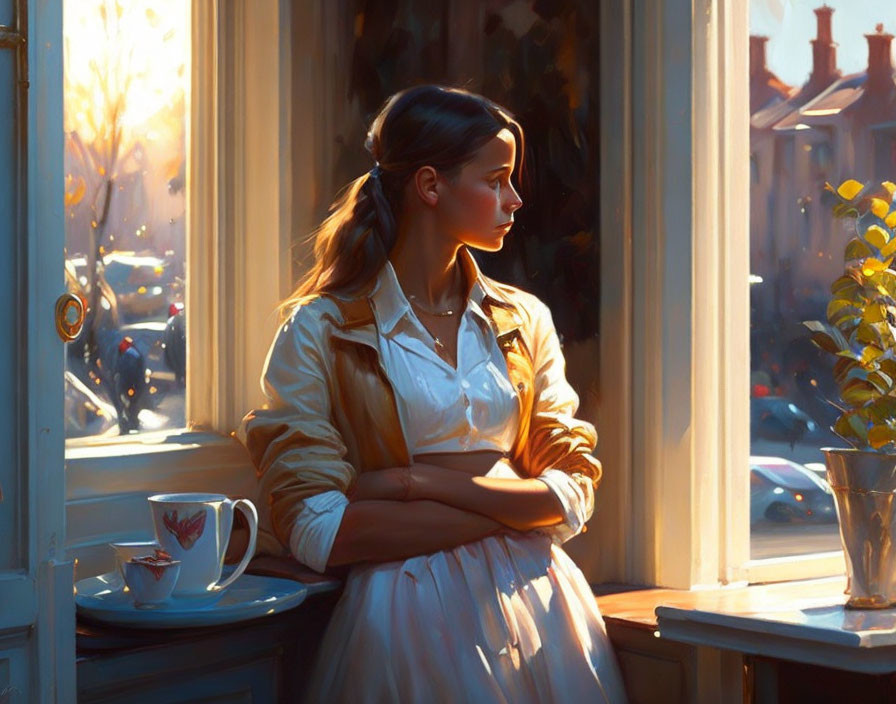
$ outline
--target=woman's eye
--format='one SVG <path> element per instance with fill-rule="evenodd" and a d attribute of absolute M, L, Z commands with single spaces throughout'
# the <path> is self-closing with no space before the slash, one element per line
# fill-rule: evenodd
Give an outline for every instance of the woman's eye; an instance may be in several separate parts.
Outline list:
<path fill-rule="evenodd" d="M 489 182 L 490 187 L 493 188 L 497 187 L 500 183 L 500 179 L 494 179 Z"/>

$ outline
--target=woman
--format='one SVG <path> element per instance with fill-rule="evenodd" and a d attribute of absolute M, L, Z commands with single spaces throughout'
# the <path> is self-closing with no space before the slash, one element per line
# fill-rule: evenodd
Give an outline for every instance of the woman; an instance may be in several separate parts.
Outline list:
<path fill-rule="evenodd" d="M 591 455 L 597 439 L 592 425 L 573 417 L 579 399 L 564 377 L 564 361 L 548 308 L 535 297 L 482 275 L 468 249 L 498 251 L 522 203 L 510 179 L 522 168 L 523 132 L 508 112 L 484 98 L 462 90 L 423 85 L 391 96 L 371 126 L 366 145 L 378 165 L 346 187 L 317 233 L 314 265 L 284 307 L 288 317 L 270 349 L 262 382 L 269 404 L 245 417 L 238 434 L 251 452 L 260 480 L 261 523 L 269 551 L 286 553 L 320 572 L 340 571 L 347 579 L 318 654 L 307 694 L 309 702 L 625 702 L 625 696 L 615 659 L 589 585 L 559 544 L 581 531 L 590 514 L 602 467 Z"/>

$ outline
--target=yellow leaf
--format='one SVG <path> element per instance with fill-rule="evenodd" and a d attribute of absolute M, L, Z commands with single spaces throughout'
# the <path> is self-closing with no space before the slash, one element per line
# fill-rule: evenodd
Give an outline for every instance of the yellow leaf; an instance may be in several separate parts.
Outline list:
<path fill-rule="evenodd" d="M 887 190 L 892 200 L 892 198 L 896 192 L 896 184 L 890 181 L 886 181 L 881 184 Z"/>
<path fill-rule="evenodd" d="M 884 311 L 880 305 L 870 304 L 872 305 L 867 306 L 864 312 L 863 319 L 868 323 L 877 323 L 881 322 L 885 319 L 885 315 Z"/>
<path fill-rule="evenodd" d="M 839 299 L 834 299 L 829 302 L 826 311 L 826 315 L 829 321 L 836 316 L 837 313 L 844 308 L 853 306 L 853 302 L 849 300 Z"/>
<path fill-rule="evenodd" d="M 882 228 L 876 225 L 872 225 L 865 231 L 865 240 L 880 250 L 890 241 L 890 235 Z"/>
<path fill-rule="evenodd" d="M 878 449 L 889 443 L 896 439 L 896 435 L 891 429 L 884 425 L 873 425 L 868 432 L 868 442 L 873 448 Z"/>
<path fill-rule="evenodd" d="M 866 242 L 858 238 L 853 238 L 847 245 L 845 249 L 844 258 L 847 260 L 863 259 L 871 255 L 871 251 Z"/>
<path fill-rule="evenodd" d="M 896 228 L 896 211 L 894 211 L 888 215 L 885 220 L 886 225 L 891 229 Z"/>
<path fill-rule="evenodd" d="M 881 255 L 885 257 L 889 257 L 895 253 L 896 253 L 896 238 L 889 241 L 881 250 Z"/>
<path fill-rule="evenodd" d="M 836 192 L 843 198 L 847 200 L 851 200 L 857 196 L 864 188 L 864 184 L 852 179 L 842 182 Z"/>
<path fill-rule="evenodd" d="M 885 263 L 875 258 L 871 257 L 864 261 L 862 265 L 862 272 L 867 278 L 878 272 L 885 270 L 887 266 Z"/>
<path fill-rule="evenodd" d="M 872 197 L 871 202 L 871 210 L 876 217 L 884 219 L 889 211 L 889 203 L 881 198 Z"/>
<path fill-rule="evenodd" d="M 869 364 L 883 354 L 883 351 L 871 345 L 869 345 L 862 350 L 861 361 L 863 365 Z"/>

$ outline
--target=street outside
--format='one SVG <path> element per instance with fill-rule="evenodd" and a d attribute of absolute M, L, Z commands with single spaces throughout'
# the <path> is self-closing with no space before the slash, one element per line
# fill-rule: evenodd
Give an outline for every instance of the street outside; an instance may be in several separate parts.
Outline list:
<path fill-rule="evenodd" d="M 842 550 L 838 523 L 807 524 L 781 523 L 762 520 L 751 525 L 751 537 L 750 556 L 752 560 Z M 819 448 L 829 446 L 840 447 L 845 446 L 844 441 L 831 434 L 829 438 L 824 442 L 796 443 L 792 449 L 789 443 L 754 439 L 751 445 L 751 454 L 755 456 L 765 456 L 782 457 L 801 464 L 812 463 L 824 463 L 824 456 Z"/>

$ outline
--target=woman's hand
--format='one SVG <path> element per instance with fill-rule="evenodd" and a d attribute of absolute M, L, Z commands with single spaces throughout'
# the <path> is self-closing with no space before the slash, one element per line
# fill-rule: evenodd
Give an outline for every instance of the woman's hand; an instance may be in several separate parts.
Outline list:
<path fill-rule="evenodd" d="M 411 487 L 411 467 L 392 467 L 383 469 L 360 473 L 352 492 L 347 495 L 350 503 L 367 500 L 381 500 L 404 501 L 409 500 Z"/>

